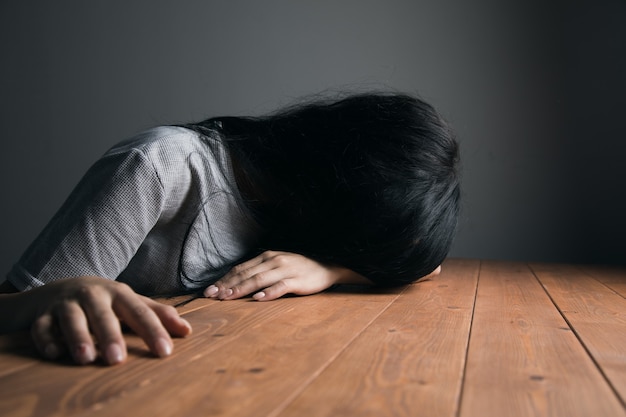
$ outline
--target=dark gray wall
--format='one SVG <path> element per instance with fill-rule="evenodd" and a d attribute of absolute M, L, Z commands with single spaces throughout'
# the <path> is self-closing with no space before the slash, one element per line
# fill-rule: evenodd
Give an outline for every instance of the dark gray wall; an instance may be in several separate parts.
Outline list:
<path fill-rule="evenodd" d="M 0 74 L 0 185 L 2 190 L 0 271 L 5 272 L 49 219 L 89 165 L 112 144 L 144 128 L 160 124 L 189 121 L 220 114 L 260 114 L 305 95 L 327 90 L 389 88 L 417 93 L 437 106 L 454 126 L 463 145 L 464 206 L 462 223 L 452 256 L 572 262 L 624 262 L 625 208 L 624 178 L 626 87 L 626 4 L 622 1 L 503 1 L 497 0 L 317 1 L 305 2 L 283 1 L 31 1 L 3 0 L 0 4 L 1 57 Z"/>

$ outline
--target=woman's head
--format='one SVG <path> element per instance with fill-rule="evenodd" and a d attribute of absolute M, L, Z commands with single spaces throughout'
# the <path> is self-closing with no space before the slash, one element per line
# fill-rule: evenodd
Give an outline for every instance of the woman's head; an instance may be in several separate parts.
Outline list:
<path fill-rule="evenodd" d="M 447 255 L 455 232 L 459 208 L 458 146 L 450 130 L 432 106 L 417 98 L 400 94 L 361 94 L 330 102 L 317 102 L 292 108 L 264 118 L 221 118 L 224 134 L 245 178 L 244 195 L 249 198 L 254 215 L 267 232 L 263 244 L 264 248 L 297 252 L 323 262 L 338 264 L 354 270 L 380 284 L 400 284 L 410 282 L 433 271 Z"/>

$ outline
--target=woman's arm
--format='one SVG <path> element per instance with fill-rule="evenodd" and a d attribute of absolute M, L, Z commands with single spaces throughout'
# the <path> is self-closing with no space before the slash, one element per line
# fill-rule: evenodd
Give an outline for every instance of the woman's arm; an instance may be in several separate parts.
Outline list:
<path fill-rule="evenodd" d="M 12 284 L 4 282 L 0 289 L 0 333 L 30 329 L 33 341 L 41 354 L 50 359 L 57 359 L 66 349 L 78 364 L 87 364 L 97 359 L 96 341 L 101 356 L 107 364 L 123 363 L 127 354 L 120 321 L 124 322 L 144 340 L 152 352 L 159 357 L 168 356 L 173 347 L 170 335 L 183 337 L 191 333 L 191 327 L 187 321 L 181 318 L 173 307 L 164 305 L 134 292 L 125 284 L 97 277 L 79 277 L 60 280 L 22 293 L 16 293 Z"/>
<path fill-rule="evenodd" d="M 273 300 L 287 294 L 308 295 L 320 292 L 336 284 L 374 285 L 372 281 L 361 275 L 347 268 L 323 264 L 301 255 L 287 252 L 267 251 L 256 257 L 236 266 L 221 279 L 204 290 L 205 297 L 227 300 L 240 298 L 253 293 L 253 299 L 260 301 Z M 439 265 L 434 271 L 421 279 L 438 275 L 442 271 Z"/>
<path fill-rule="evenodd" d="M 226 300 L 240 298 L 254 292 L 253 299 L 265 301 L 276 299 L 286 294 L 308 295 L 320 292 L 335 284 L 357 284 L 372 285 L 371 281 L 353 271 L 342 267 L 325 265 L 299 254 L 285 252 L 267 251 L 248 261 L 236 266 L 221 279 L 204 291 L 204 296 Z"/>
<path fill-rule="evenodd" d="M 131 149 L 126 151 L 109 153 L 101 158 L 88 170 L 58 211 L 9 272 L 9 279 L 19 290 L 32 289 L 64 277 L 95 276 L 114 279 L 124 270 L 160 217 L 166 196 L 158 175 L 150 159 L 140 150 Z"/>

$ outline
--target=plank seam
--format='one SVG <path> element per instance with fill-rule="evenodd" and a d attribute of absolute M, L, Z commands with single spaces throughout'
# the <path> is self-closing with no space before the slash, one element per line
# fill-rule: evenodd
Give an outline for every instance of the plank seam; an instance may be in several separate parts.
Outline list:
<path fill-rule="evenodd" d="M 470 326 L 466 342 L 462 376 L 461 377 L 461 385 L 455 412 L 454 413 L 455 417 L 459 417 L 461 412 L 461 407 L 463 399 L 467 369 L 467 365 L 469 357 L 469 349 L 473 326 L 474 326 L 474 315 L 476 307 L 477 295 L 482 267 L 482 260 L 480 260 L 477 270 L 476 283 L 474 294 L 472 306 L 472 310 L 470 320 Z"/>
<path fill-rule="evenodd" d="M 304 381 L 300 388 L 293 391 L 292 394 L 279 405 L 273 411 L 266 416 L 269 417 L 277 417 L 307 389 L 349 346 L 386 311 L 387 311 L 392 304 L 396 302 L 399 297 L 406 292 L 408 287 L 406 287 L 395 297 L 377 314 L 358 332 L 350 339 L 346 342 L 344 346 L 337 350 L 335 354 L 330 357 L 324 365 L 320 366 L 318 370 L 311 375 L 306 381 Z"/>
<path fill-rule="evenodd" d="M 546 287 L 530 264 L 526 264 L 529 269 L 546 294 L 570 329 L 585 351 L 612 391 L 624 408 L 626 409 L 626 401 L 619 393 L 600 365 L 583 340 L 581 336 L 553 298 Z M 593 279 L 597 281 L 595 278 L 590 276 Z"/>
<path fill-rule="evenodd" d="M 597 278 L 593 275 L 583 266 L 583 267 L 579 266 L 575 266 L 576 269 L 582 274 L 587 276 L 600 284 L 605 287 L 610 291 L 620 297 L 626 299 L 626 297 L 623 295 L 618 291 L 613 288 L 607 283 Z"/>

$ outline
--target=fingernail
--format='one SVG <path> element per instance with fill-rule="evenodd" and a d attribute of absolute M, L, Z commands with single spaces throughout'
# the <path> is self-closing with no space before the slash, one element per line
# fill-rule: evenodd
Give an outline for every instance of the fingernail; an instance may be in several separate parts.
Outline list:
<path fill-rule="evenodd" d="M 253 297 L 255 300 L 259 300 L 265 297 L 266 294 L 265 293 L 261 291 L 253 295 Z"/>
<path fill-rule="evenodd" d="M 106 359 L 109 364 L 115 364 L 123 362 L 124 356 L 122 349 L 120 345 L 115 343 L 108 346 L 106 350 L 105 355 Z"/>
<path fill-rule="evenodd" d="M 94 361 L 96 357 L 95 351 L 94 351 L 93 347 L 85 343 L 81 343 L 75 350 L 75 358 L 78 363 L 83 364 L 89 363 Z"/>
<path fill-rule="evenodd" d="M 44 354 L 47 358 L 52 359 L 56 359 L 59 355 L 60 353 L 58 348 L 54 343 L 50 343 L 45 346 L 44 350 Z"/>
<path fill-rule="evenodd" d="M 213 285 L 207 287 L 204 292 L 205 297 L 212 297 L 216 295 L 219 291 L 219 289 L 217 286 Z"/>
<path fill-rule="evenodd" d="M 171 343 L 167 340 L 163 338 L 158 338 L 155 344 L 156 352 L 159 357 L 163 357 L 168 356 L 172 353 L 172 347 Z"/>

